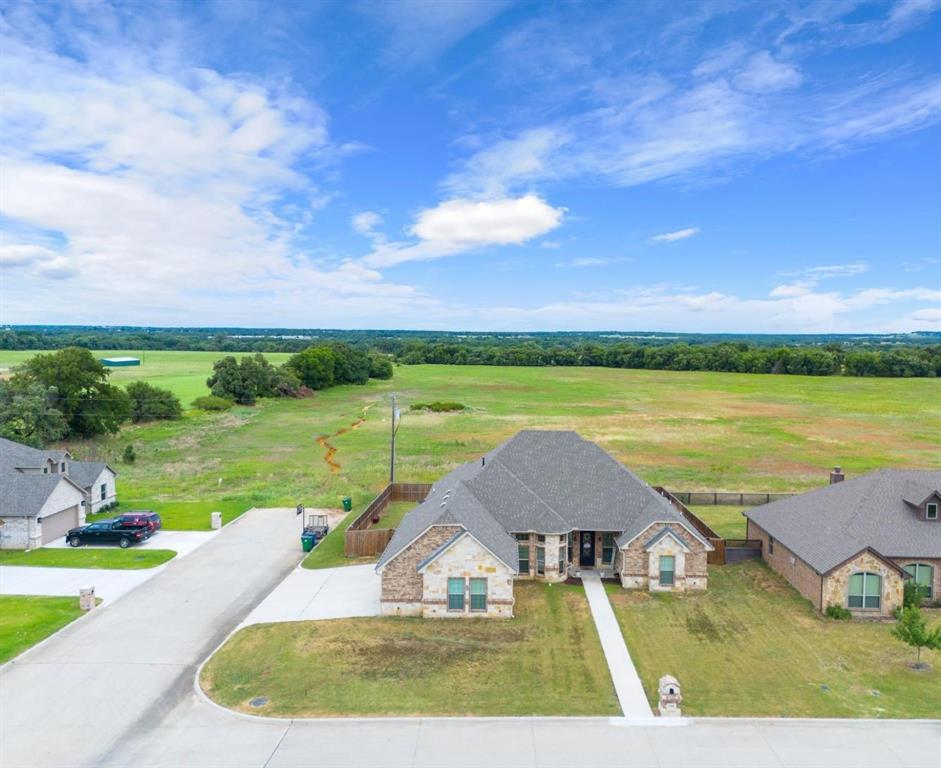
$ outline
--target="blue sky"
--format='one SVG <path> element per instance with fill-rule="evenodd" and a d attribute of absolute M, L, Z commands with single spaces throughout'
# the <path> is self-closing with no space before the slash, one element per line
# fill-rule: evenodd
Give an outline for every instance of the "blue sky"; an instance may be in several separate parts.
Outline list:
<path fill-rule="evenodd" d="M 941 329 L 941 0 L 715 3 L 540 3 L 467 0 L 288 4 L 230 1 L 156 4 L 0 2 L 0 322 L 509 330 L 660 330 L 700 332 L 873 332 Z"/>

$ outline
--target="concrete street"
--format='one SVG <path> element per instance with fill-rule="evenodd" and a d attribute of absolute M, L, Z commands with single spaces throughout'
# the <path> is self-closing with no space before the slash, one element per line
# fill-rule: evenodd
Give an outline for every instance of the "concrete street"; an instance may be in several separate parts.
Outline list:
<path fill-rule="evenodd" d="M 146 768 L 285 768 L 289 766 L 448 766 L 454 768 L 492 766 L 565 766 L 697 766 L 790 766 L 938 768 L 941 763 L 941 722 L 730 720 L 665 721 L 595 718 L 445 719 L 266 721 L 233 714 L 205 701 L 193 688 L 197 666 L 283 581 L 301 559 L 296 518 L 291 514 L 256 509 L 225 528 L 219 536 L 116 602 L 99 609 L 0 671 L 0 766 L 8 768 L 100 766 Z"/>

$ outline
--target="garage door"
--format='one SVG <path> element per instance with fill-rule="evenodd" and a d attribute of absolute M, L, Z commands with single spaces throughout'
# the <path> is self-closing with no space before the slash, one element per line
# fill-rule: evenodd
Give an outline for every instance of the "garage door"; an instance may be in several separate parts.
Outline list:
<path fill-rule="evenodd" d="M 73 507 L 43 518 L 41 523 L 42 537 L 42 543 L 45 544 L 65 535 L 67 531 L 78 525 L 78 506 Z"/>

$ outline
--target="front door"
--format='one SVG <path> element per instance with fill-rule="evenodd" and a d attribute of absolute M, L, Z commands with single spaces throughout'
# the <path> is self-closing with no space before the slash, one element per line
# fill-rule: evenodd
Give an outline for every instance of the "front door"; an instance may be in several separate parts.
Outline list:
<path fill-rule="evenodd" d="M 582 531 L 579 533 L 580 539 L 580 545 L 579 562 L 582 567 L 593 567 L 595 563 L 595 536 L 593 531 Z"/>

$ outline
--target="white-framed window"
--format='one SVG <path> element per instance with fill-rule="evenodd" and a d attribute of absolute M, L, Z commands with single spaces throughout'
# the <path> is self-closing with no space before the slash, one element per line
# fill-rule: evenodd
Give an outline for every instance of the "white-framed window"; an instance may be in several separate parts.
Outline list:
<path fill-rule="evenodd" d="M 100 487 L 100 492 L 101 500 L 104 501 L 107 497 L 107 484 L 101 484 Z"/>
<path fill-rule="evenodd" d="M 853 573 L 849 579 L 847 604 L 849 608 L 864 609 L 879 609 L 881 605 L 881 592 L 882 578 L 877 574 L 866 572 Z"/>
<path fill-rule="evenodd" d="M 521 576 L 529 575 L 530 571 L 530 535 L 522 533 L 515 534 L 518 544 L 518 569 Z"/>
<path fill-rule="evenodd" d="M 933 591 L 934 569 L 931 565 L 923 563 L 913 563 L 908 565 L 904 566 L 904 570 L 911 575 L 914 582 L 918 586 L 922 593 L 922 597 L 926 599 L 933 599 Z"/>
<path fill-rule="evenodd" d="M 613 533 L 606 532 L 602 534 L 602 565 L 612 565 L 614 561 L 615 545 L 615 539 Z"/>
<path fill-rule="evenodd" d="M 774 539 L 773 537 L 769 535 L 768 540 L 768 551 L 769 555 L 773 555 L 774 553 Z"/>
<path fill-rule="evenodd" d="M 559 559 L 558 566 L 560 575 L 565 576 L 567 572 L 567 541 L 566 537 L 560 536 L 559 539 Z"/>
<path fill-rule="evenodd" d="M 470 611 L 475 612 L 485 612 L 487 609 L 487 578 L 469 578 Z"/>
<path fill-rule="evenodd" d="M 937 520 L 939 515 L 939 505 L 935 502 L 931 502 L 926 505 L 926 519 L 933 520 Z"/>

